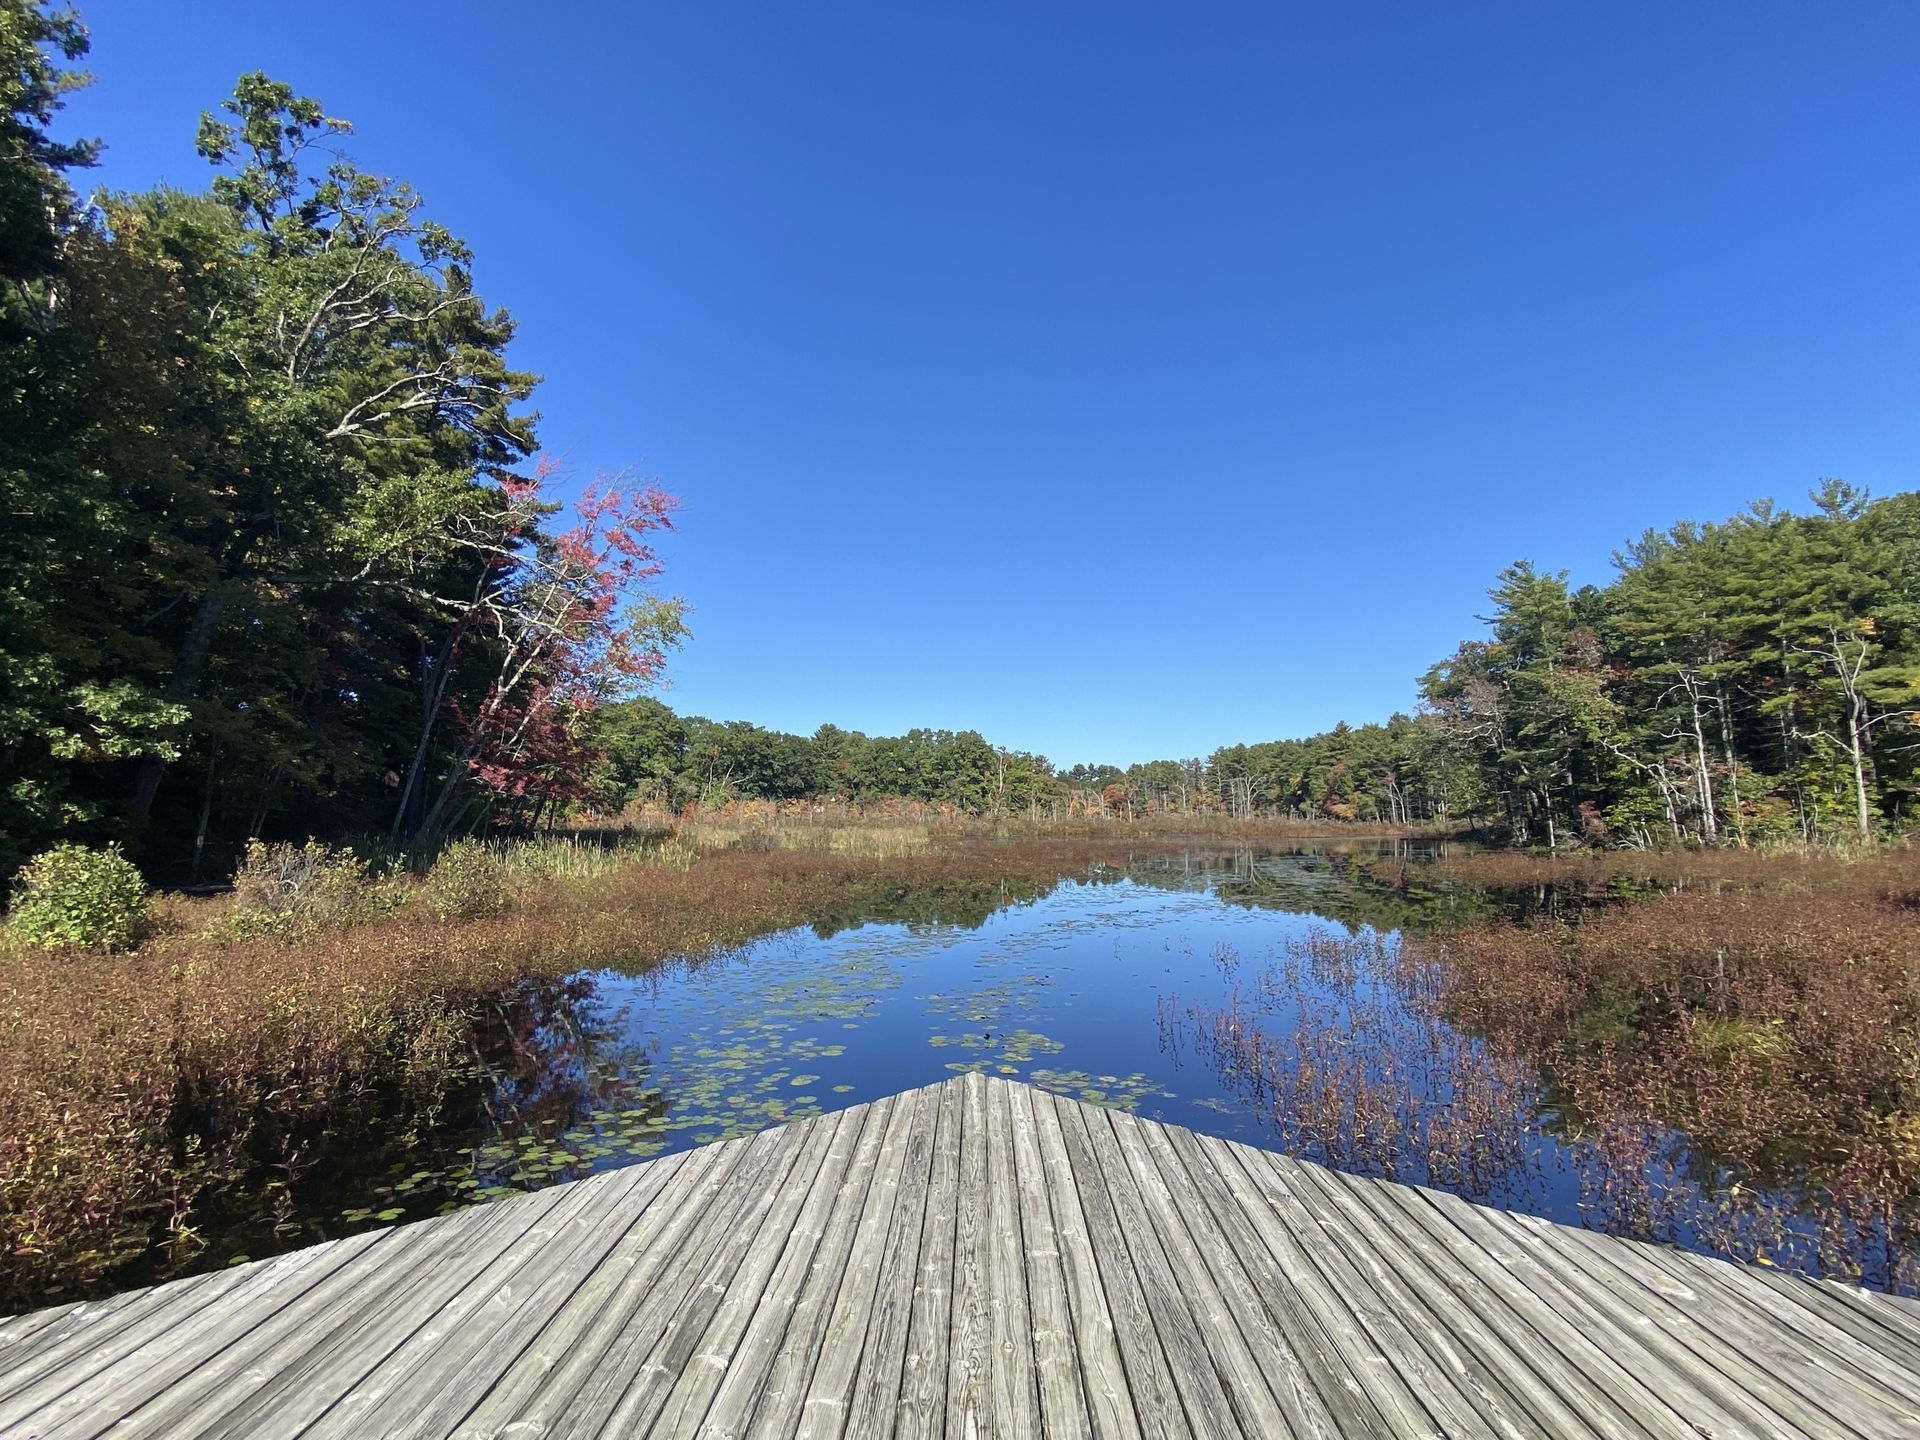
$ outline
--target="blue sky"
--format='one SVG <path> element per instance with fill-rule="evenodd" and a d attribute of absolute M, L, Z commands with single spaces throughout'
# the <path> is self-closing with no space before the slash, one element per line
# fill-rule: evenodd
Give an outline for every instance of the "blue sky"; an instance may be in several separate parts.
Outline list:
<path fill-rule="evenodd" d="M 1920 5 L 1880 4 L 837 5 L 92 1 L 96 87 L 73 100 L 65 128 L 106 138 L 105 184 L 205 183 L 191 134 L 243 69 L 264 68 L 353 122 L 356 159 L 417 184 L 435 215 L 474 243 L 482 292 L 521 321 L 516 360 L 541 373 L 542 440 L 580 473 L 634 466 L 684 498 L 667 584 L 694 604 L 695 639 L 673 665 L 676 708 L 792 729 L 966 727 L 1065 763 L 1191 754 L 1409 709 L 1418 672 L 1473 632 L 1495 570 L 1518 557 L 1604 582 L 1613 548 L 1649 525 L 1723 516 L 1760 495 L 1795 503 L 1824 474 L 1892 494 L 1920 482 Z"/>

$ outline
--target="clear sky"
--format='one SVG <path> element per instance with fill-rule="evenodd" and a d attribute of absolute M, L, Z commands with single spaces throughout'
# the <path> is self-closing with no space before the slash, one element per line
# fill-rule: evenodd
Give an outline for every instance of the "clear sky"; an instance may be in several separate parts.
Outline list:
<path fill-rule="evenodd" d="M 360 163 L 416 182 L 435 215 L 475 244 L 481 292 L 520 319 L 517 361 L 544 374 L 542 440 L 581 473 L 635 465 L 685 499 L 668 585 L 693 603 L 696 638 L 674 664 L 676 708 L 787 729 L 965 727 L 1065 763 L 1185 755 L 1410 709 L 1417 673 L 1473 632 L 1495 570 L 1518 557 L 1604 582 L 1613 548 L 1649 525 L 1725 516 L 1756 496 L 1795 502 L 1824 474 L 1890 494 L 1920 481 L 1920 4 L 1898 3 L 1474 3 L 801 5 L 208 0 L 82 0 L 100 83 L 70 105 L 68 130 L 104 136 L 108 185 L 204 184 L 192 130 L 244 69 L 264 68 L 353 122 Z"/>

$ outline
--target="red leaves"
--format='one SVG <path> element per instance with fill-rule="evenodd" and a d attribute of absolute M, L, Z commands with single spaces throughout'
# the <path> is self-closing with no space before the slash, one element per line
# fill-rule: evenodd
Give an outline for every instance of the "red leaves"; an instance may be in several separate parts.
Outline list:
<path fill-rule="evenodd" d="M 597 753 L 581 739 L 584 714 L 609 695 L 646 686 L 657 678 L 665 663 L 658 609 L 620 607 L 664 571 L 648 537 L 671 526 L 677 500 L 653 484 L 624 489 L 603 476 L 590 483 L 572 507 L 573 524 L 556 534 L 546 534 L 539 523 L 559 507 L 543 497 L 557 464 L 543 455 L 530 477 L 503 480 L 512 544 L 501 552 L 497 584 L 475 616 L 497 648 L 499 665 L 485 695 L 471 711 L 449 696 L 451 729 L 462 737 L 467 776 L 496 797 L 577 799 Z"/>

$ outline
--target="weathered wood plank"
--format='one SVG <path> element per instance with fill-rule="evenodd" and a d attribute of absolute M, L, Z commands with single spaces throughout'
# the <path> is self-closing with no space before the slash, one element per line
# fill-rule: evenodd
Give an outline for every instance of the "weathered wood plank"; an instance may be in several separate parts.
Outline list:
<path fill-rule="evenodd" d="M 835 1247 L 822 1266 L 822 1274 L 840 1278 L 824 1330 L 820 1334 L 802 1402 L 796 1434 L 799 1440 L 839 1440 L 849 1419 L 857 1371 L 871 1343 L 876 1291 L 903 1186 L 902 1177 L 911 1130 L 922 1114 L 918 1092 L 898 1097 L 862 1194 L 850 1187 L 845 1198 L 851 1244 Z"/>
<path fill-rule="evenodd" d="M 1166 1359 L 1174 1393 L 1194 1434 L 1204 1440 L 1240 1434 L 1229 1398 L 1210 1357 L 1196 1317 L 1181 1296 L 1171 1263 L 1165 1254 L 1136 1183 L 1129 1183 L 1129 1170 L 1108 1110 L 1078 1105 L 1075 1118 L 1086 1133 L 1100 1182 L 1106 1187 L 1152 1323 Z M 1088 1174 L 1075 1172 L 1083 1191 L 1092 1183 Z"/>
<path fill-rule="evenodd" d="M 1030 1324 L 1032 1367 L 1037 1393 L 1041 1431 L 1050 1440 L 1091 1440 L 1092 1430 L 1074 1340 L 1074 1330 L 1060 1246 L 1028 1086 L 996 1085 L 1006 1104 L 1005 1119 L 1013 1172 L 1009 1182 L 1016 1203 L 1019 1234 L 1023 1237 Z"/>
<path fill-rule="evenodd" d="M 1157 1162 L 1140 1122 L 1130 1115 L 1107 1113 L 1129 1179 L 1168 1265 L 1168 1272 L 1242 1435 L 1311 1434 L 1319 1417 L 1306 1410 L 1301 1397 L 1280 1373 L 1274 1376 L 1283 1402 L 1248 1342 L 1249 1332 L 1257 1344 L 1270 1332 L 1247 1311 L 1233 1303 L 1242 1282 L 1230 1277 L 1223 1291 L 1218 1270 L 1209 1266 L 1189 1227 L 1204 1216 L 1204 1206 L 1192 1192 L 1183 1172 L 1175 1171 L 1178 1196 Z M 1237 1269 L 1230 1257 L 1215 1253 L 1212 1259 L 1226 1271 Z"/>
<path fill-rule="evenodd" d="M 315 1356 L 273 1377 L 212 1427 L 212 1433 L 273 1437 L 303 1435 L 339 1406 L 350 1416 L 382 1391 L 370 1379 L 398 1354 L 402 1365 L 416 1363 L 434 1350 L 438 1337 L 452 1333 L 499 1286 L 528 1263 L 538 1263 L 548 1240 L 559 1233 L 573 1211 L 590 1207 L 591 1192 L 567 1185 L 511 1202 L 512 1227 L 489 1228 L 486 1241 L 459 1257 L 444 1256 L 429 1270 L 427 1283 L 409 1292 L 401 1303 L 384 1305 L 339 1334 L 340 1343 L 330 1348 L 323 1363 Z M 340 1426 L 342 1417 L 330 1420 L 330 1428 Z"/>
<path fill-rule="evenodd" d="M 1894 1440 L 1911 1436 L 1920 1422 L 1920 1415 L 1887 1404 L 1879 1388 L 1853 1385 L 1833 1366 L 1817 1362 L 1816 1354 L 1791 1344 L 1790 1333 L 1771 1325 L 1736 1301 L 1719 1301 L 1703 1286 L 1681 1282 L 1647 1260 L 1642 1246 L 1572 1227 L 1555 1226 L 1548 1233 L 1551 1243 L 1579 1252 L 1584 1268 L 1699 1357 L 1794 1423 L 1850 1431 L 1871 1440 Z"/>
<path fill-rule="evenodd" d="M 597 1273 L 677 1173 L 677 1164 L 632 1166 L 578 1183 L 596 1186 L 589 1209 L 574 1211 L 546 1248 L 552 1254 L 548 1265 L 524 1267 L 485 1301 L 457 1333 L 446 1337 L 431 1358 L 391 1378 L 384 1403 L 367 1411 L 358 1433 L 377 1433 L 392 1440 L 415 1436 L 442 1437 L 451 1433 L 537 1339 L 571 1298 Z M 317 1426 L 311 1434 L 324 1437 L 329 1427 Z"/>
<path fill-rule="evenodd" d="M 755 1209 L 791 1164 L 793 1147 L 804 1140 L 807 1126 L 793 1126 L 756 1135 L 746 1144 L 740 1165 L 676 1245 L 662 1256 L 664 1263 L 650 1268 L 645 1284 L 633 1279 L 623 1286 L 623 1301 L 608 1319 L 612 1328 L 605 1344 L 556 1408 L 540 1407 L 548 1414 L 545 1434 L 589 1439 L 607 1433 L 608 1419 L 630 1383 L 636 1379 L 671 1322 L 702 1281 L 713 1258 L 739 1227 L 750 1222 Z M 530 1428 L 530 1419 L 517 1422 Z"/>
<path fill-rule="evenodd" d="M 849 1136 L 849 1160 L 830 1194 L 819 1246 L 800 1276 L 791 1316 L 769 1361 L 767 1373 L 746 1433 L 751 1436 L 791 1436 L 800 1418 L 810 1381 L 821 1354 L 825 1330 L 854 1240 L 861 1211 L 887 1137 L 904 1111 L 911 1109 L 901 1096 L 869 1108 L 860 1131 Z M 714 1427 L 713 1434 L 730 1433 L 722 1427 Z"/>
<path fill-rule="evenodd" d="M 912 1091 L 913 1112 L 908 1125 L 899 1183 L 876 1282 L 872 1313 L 849 1406 L 845 1435 L 851 1440 L 879 1440 L 892 1435 L 899 1404 L 931 1174 L 935 1136 L 943 1094 L 941 1086 Z"/>
<path fill-rule="evenodd" d="M 709 1433 L 737 1435 L 785 1333 L 794 1300 L 814 1261 L 862 1135 L 883 1121 L 887 1102 L 816 1120 L 810 1145 L 786 1179 L 758 1235 L 728 1285 L 690 1361 L 679 1368 L 654 1427 L 662 1435 L 694 1434 L 714 1403 L 724 1402 Z"/>
<path fill-rule="evenodd" d="M 1013 1096 L 1016 1116 L 1024 1110 L 1032 1116 L 1034 1141 L 1041 1165 L 1041 1183 L 1046 1191 L 1067 1296 L 1072 1345 L 1093 1440 L 1138 1440 L 1141 1433 L 1115 1331 L 1053 1097 L 1023 1085 Z"/>
<path fill-rule="evenodd" d="M 1340 1203 L 1346 1198 L 1344 1177 L 1318 1166 L 1292 1162 L 1288 1170 L 1290 1188 L 1375 1302 L 1380 1312 L 1389 1315 L 1405 1356 L 1403 1375 L 1427 1388 L 1446 1387 L 1456 1412 L 1462 1403 L 1476 1414 L 1489 1433 L 1513 1440 L 1552 1435 L 1483 1362 L 1475 1350 L 1458 1339 L 1441 1315 L 1422 1304 L 1401 1269 L 1417 1269 L 1417 1262 L 1387 1237 L 1363 1235 L 1364 1214 Z M 1538 1386 L 1530 1377 L 1516 1376 L 1522 1392 Z M 1446 1427 L 1453 1434 L 1463 1427 L 1449 1415 Z M 1437 1408 L 1424 1389 L 1430 1408 Z"/>
<path fill-rule="evenodd" d="M 386 1306 L 402 1303 L 413 1288 L 428 1283 L 441 1264 L 473 1251 L 496 1226 L 520 1226 L 520 1200 L 510 1200 L 457 1213 L 431 1225 L 405 1226 L 365 1238 L 374 1241 L 320 1283 L 267 1317 L 235 1316 L 236 1328 L 243 1332 L 210 1358 L 192 1357 L 195 1363 L 137 1409 L 130 1409 L 113 1428 L 117 1437 L 194 1435 L 213 1425 L 281 1373 L 329 1350 Z"/>
<path fill-rule="evenodd" d="M 1126 1242 L 1122 1220 L 1104 1177 L 1084 1117 L 1084 1107 L 1071 1101 L 1045 1097 L 1056 1113 L 1074 1187 L 1084 1215 L 1094 1266 L 1105 1295 L 1140 1432 L 1150 1440 L 1187 1440 L 1194 1434 L 1176 1387 L 1175 1379 L 1156 1330 L 1151 1307 Z"/>
<path fill-rule="evenodd" d="M 1201 1306 L 1219 1309 L 1238 1338 L 1228 1346 L 1236 1364 L 1248 1369 L 1239 1387 L 1248 1390 L 1264 1384 L 1289 1433 L 1307 1440 L 1340 1440 L 1339 1427 L 1307 1370 L 1266 1309 L 1248 1264 L 1260 1260 L 1263 1250 L 1254 1240 L 1245 1256 L 1214 1217 L 1217 1205 L 1233 1203 L 1211 1168 L 1191 1169 L 1175 1144 L 1171 1128 L 1137 1121 L 1115 1128 L 1134 1133 L 1137 1150 L 1128 1154 L 1137 1169 L 1152 1171 L 1144 1180 L 1166 1211 L 1165 1231 L 1182 1231 L 1176 1241 L 1186 1253 L 1186 1268 L 1203 1288 L 1195 1298 Z M 1243 1428 L 1271 1434 L 1274 1424 L 1255 1396 L 1251 1410 L 1235 1399 Z"/>
<path fill-rule="evenodd" d="M 986 1089 L 983 1077 L 973 1073 L 961 1077 L 962 1117 L 953 1242 L 953 1299 L 947 1351 L 947 1399 L 944 1433 L 953 1437 L 993 1435 L 994 1416 L 991 1383 L 994 1298 L 990 1291 L 990 1213 Z"/>
<path fill-rule="evenodd" d="M 1169 1142 L 1185 1164 L 1210 1215 L 1294 1364 L 1312 1385 L 1319 1412 L 1327 1416 L 1341 1440 L 1388 1436 L 1387 1423 L 1347 1366 L 1340 1353 L 1258 1233 L 1250 1207 L 1263 1207 L 1265 1202 L 1241 1180 L 1237 1189 L 1232 1175 L 1239 1169 L 1230 1158 L 1224 1162 L 1191 1131 L 1168 1127 Z M 1300 1404 L 1310 1415 L 1314 1407 L 1303 1397 Z"/>
<path fill-rule="evenodd" d="M 301 1250 L 266 1263 L 271 1287 L 228 1297 L 228 1303 L 201 1309 L 188 1320 L 164 1326 L 163 1343 L 150 1345 L 101 1371 L 35 1412 L 35 1424 L 46 1432 L 95 1433 L 112 1419 L 116 1434 L 155 1433 L 152 1412 L 169 1402 L 189 1377 L 194 1388 L 208 1384 L 258 1350 L 262 1337 L 301 1331 L 303 1345 L 314 1339 L 302 1323 L 312 1307 L 301 1302 L 328 1289 L 329 1284 L 380 1243 L 381 1236 L 369 1233 L 326 1247 L 320 1254 Z"/>
<path fill-rule="evenodd" d="M 917 1092 L 525 1197 L 128 1296 L 0 1322 L 0 1436 L 378 1436 L 409 1440 L 640 1436 L 742 1440 L 1162 1440 L 1284 1434 L 1302 1440 L 1393 1440 L 1426 1434 L 1506 1440 L 1734 1440 L 1757 1435 L 1886 1440 L 1920 1434 L 1920 1311 L 1888 1298 L 1490 1211 L 1453 1197 L 1351 1176 L 974 1075 Z"/>
<path fill-rule="evenodd" d="M 1573 1374 L 1647 1435 L 1698 1436 L 1703 1428 L 1647 1385 L 1637 1368 L 1641 1353 L 1622 1354 L 1605 1352 L 1584 1326 L 1571 1322 L 1517 1276 L 1504 1250 L 1483 1245 L 1442 1212 L 1436 1195 L 1419 1189 L 1380 1182 L 1372 1192 L 1383 1208 L 1396 1209 L 1406 1234 L 1418 1235 L 1435 1245 L 1484 1291 L 1487 1322 L 1507 1335 L 1527 1335 L 1539 1348 L 1558 1356 Z M 1576 1404 L 1583 1392 L 1563 1372 L 1564 1396 Z M 1470 1286 L 1455 1287 L 1471 1300 L 1483 1292 Z M 1553 1373 L 1543 1361 L 1538 1373 Z M 1504 1314 L 1514 1317 L 1508 1328 Z M 1601 1413 L 1597 1406 L 1588 1415 Z"/>
<path fill-rule="evenodd" d="M 124 1427 L 137 1433 L 221 1435 L 254 1431 L 262 1407 L 283 1391 L 324 1397 L 315 1409 L 294 1408 L 310 1419 L 386 1352 L 434 1314 L 494 1257 L 518 1243 L 563 1197 L 554 1191 L 461 1211 L 447 1223 L 405 1227 L 389 1241 L 368 1250 L 327 1282 L 300 1299 L 274 1322 L 246 1335 L 228 1360 L 215 1359 L 185 1377 Z"/>
<path fill-rule="evenodd" d="M 944 1086 L 937 1115 L 926 1206 L 894 1434 L 901 1440 L 942 1440 L 947 1405 L 948 1343 L 951 1327 L 955 1226 L 959 1179 L 963 1091 L 951 1082 Z"/>
<path fill-rule="evenodd" d="M 1611 1394 L 1570 1363 L 1468 1266 L 1404 1213 L 1394 1208 L 1383 1192 L 1400 1188 L 1389 1182 L 1329 1174 L 1367 1241 L 1397 1253 L 1399 1275 L 1418 1295 L 1427 1312 L 1440 1318 L 1491 1369 L 1502 1376 L 1548 1434 L 1558 1436 L 1592 1435 L 1601 1440 L 1635 1440 L 1650 1433 Z"/>
<path fill-rule="evenodd" d="M 984 1080 L 986 1105 L 988 1216 L 989 1225 L 987 1265 L 991 1298 L 990 1355 L 991 1434 L 1008 1440 L 1040 1440 L 1041 1416 L 1035 1364 L 1035 1339 L 1015 1153 L 1008 1082 L 996 1077 Z"/>
<path fill-rule="evenodd" d="M 1877 1386 L 1881 1386 L 1913 1403 L 1920 1404 L 1920 1347 L 1902 1347 L 1889 1331 L 1862 1339 L 1844 1308 L 1824 1305 L 1823 1285 L 1801 1283 L 1789 1290 L 1764 1283 L 1753 1276 L 1751 1267 L 1678 1252 L 1662 1252 L 1654 1258 L 1676 1276 L 1723 1288 L 1737 1294 L 1774 1321 Z"/>
<path fill-rule="evenodd" d="M 68 1342 L 80 1331 L 113 1323 L 121 1312 L 133 1307 L 146 1308 L 154 1303 L 155 1287 L 145 1287 L 100 1299 L 65 1304 L 8 1318 L 0 1329 L 0 1395 L 10 1393 L 25 1381 L 18 1378 L 26 1373 L 24 1367 L 49 1350 Z"/>
<path fill-rule="evenodd" d="M 1758 1266 L 1746 1268 L 1753 1279 L 1793 1296 L 1797 1303 L 1819 1306 L 1823 1313 L 1842 1313 L 1861 1326 L 1861 1339 L 1895 1357 L 1920 1352 L 1920 1321 L 1911 1321 L 1894 1297 L 1835 1281 L 1807 1281 L 1796 1275 Z"/>
<path fill-rule="evenodd" d="M 151 1347 L 157 1338 L 179 1333 L 190 1345 L 211 1327 L 216 1332 L 224 1331 L 234 1307 L 247 1305 L 259 1293 L 285 1293 L 277 1283 L 289 1273 L 309 1271 L 316 1256 L 310 1249 L 140 1292 L 131 1305 L 82 1308 L 63 1316 L 56 1331 L 29 1354 L 6 1357 L 6 1370 L 0 1374 L 0 1426 L 39 1411 L 75 1390 L 96 1390 L 95 1378 L 116 1371 L 131 1377 L 152 1362 Z"/>
<path fill-rule="evenodd" d="M 829 1147 L 780 1252 L 780 1258 L 753 1311 L 739 1345 L 726 1361 L 699 1431 L 714 1436 L 737 1436 L 745 1431 L 801 1295 L 801 1288 L 814 1267 L 831 1213 L 866 1118 L 866 1112 L 843 1112 L 817 1121 Z M 659 1425 L 666 1429 L 666 1416 Z"/>
<path fill-rule="evenodd" d="M 1463 1367 L 1458 1350 L 1426 1326 L 1416 1335 L 1417 1316 L 1400 1314 L 1391 1294 L 1381 1291 L 1378 1260 L 1349 1254 L 1348 1233 L 1338 1214 L 1325 1205 L 1310 1177 L 1313 1169 L 1279 1155 L 1264 1155 L 1260 1158 L 1282 1178 L 1280 1192 L 1296 1233 L 1317 1238 L 1309 1258 L 1342 1296 L 1374 1343 L 1445 1434 L 1491 1437 L 1500 1433 L 1466 1385 L 1459 1383 Z M 1445 1358 L 1435 1361 L 1423 1340 L 1441 1350 Z"/>
<path fill-rule="evenodd" d="M 839 1123 L 865 1123 L 866 1106 L 832 1121 L 815 1120 L 793 1127 L 794 1139 L 785 1158 L 755 1190 L 748 1205 L 714 1247 L 682 1304 L 678 1307 L 599 1429 L 619 1435 L 648 1434 L 676 1383 L 693 1360 L 714 1321 L 723 1308 L 736 1277 L 763 1283 L 765 1271 L 754 1259 L 757 1251 L 779 1246 L 791 1224 L 790 1196 L 798 1189 L 793 1183 L 797 1173 L 804 1187 L 826 1157 L 823 1141 L 837 1131 Z"/>
<path fill-rule="evenodd" d="M 1696 1431 L 1723 1437 L 1755 1437 L 1779 1432 L 1778 1418 L 1730 1391 L 1721 1378 L 1699 1366 L 1650 1323 L 1610 1301 L 1601 1291 L 1557 1262 L 1539 1238 L 1515 1233 L 1499 1223 L 1499 1214 L 1440 1191 L 1422 1192 L 1434 1207 L 1556 1313 L 1563 1350 L 1577 1336 L 1590 1339 L 1616 1368 L 1640 1379 Z"/>
<path fill-rule="evenodd" d="M 514 1366 L 455 1431 L 464 1440 L 493 1440 L 517 1427 L 532 1435 L 548 1432 L 592 1375 L 604 1372 L 603 1360 L 645 1301 L 672 1287 L 661 1280 L 676 1262 L 701 1250 L 703 1226 L 712 1224 L 727 1187 L 749 1159 L 750 1146 L 716 1144 L 686 1154 L 658 1205 L 645 1215 L 588 1284 L 568 1300 L 567 1309 L 516 1360 Z"/>
<path fill-rule="evenodd" d="M 1266 1163 L 1265 1154 L 1204 1137 L 1201 1142 L 1242 1204 L 1273 1261 L 1337 1356 L 1339 1366 L 1382 1419 L 1381 1429 L 1394 1436 L 1438 1434 L 1438 1426 L 1392 1364 L 1338 1286 L 1330 1282 L 1313 1260 L 1323 1241 L 1301 1217 L 1281 1175 Z"/>

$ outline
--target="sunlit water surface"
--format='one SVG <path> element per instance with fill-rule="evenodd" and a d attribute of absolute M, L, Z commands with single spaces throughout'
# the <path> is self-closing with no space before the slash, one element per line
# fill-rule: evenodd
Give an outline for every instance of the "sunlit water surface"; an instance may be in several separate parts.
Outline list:
<path fill-rule="evenodd" d="M 1653 1135 L 1644 1173 L 1624 1187 L 1524 1065 L 1494 1059 L 1377 971 L 1350 965 L 1353 937 L 1389 957 L 1401 924 L 1427 928 L 1527 907 L 1471 890 L 1410 895 L 1370 883 L 1363 854 L 1241 854 L 1155 861 L 1062 884 L 1045 896 L 953 922 L 869 923 L 833 934 L 788 930 L 719 957 L 671 963 L 647 973 L 591 972 L 503 1007 L 501 1032 L 464 1103 L 451 1106 L 440 1129 L 329 1157 L 297 1187 L 300 1204 L 226 1228 L 227 1249 L 255 1255 L 380 1223 L 410 1219 L 737 1136 L 980 1070 L 1055 1093 L 1363 1172 L 1419 1183 L 1566 1222 L 1648 1234 L 1619 1198 L 1677 1182 L 1683 1200 L 1665 1205 L 1656 1237 L 1708 1251 L 1776 1252 L 1778 1263 L 1819 1268 L 1812 1227 L 1789 1196 L 1763 1208 L 1770 1238 L 1760 1247 L 1714 1206 L 1715 1176 L 1669 1131 Z M 1340 940 L 1330 963 L 1308 943 L 1316 934 Z"/>

